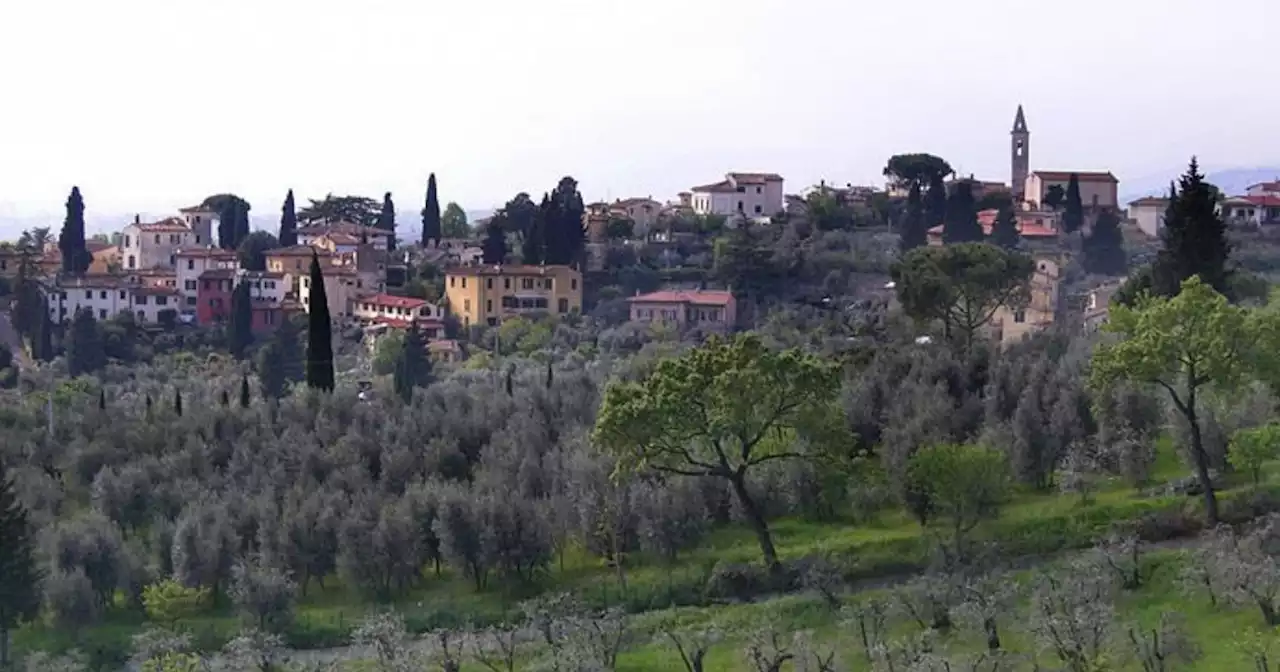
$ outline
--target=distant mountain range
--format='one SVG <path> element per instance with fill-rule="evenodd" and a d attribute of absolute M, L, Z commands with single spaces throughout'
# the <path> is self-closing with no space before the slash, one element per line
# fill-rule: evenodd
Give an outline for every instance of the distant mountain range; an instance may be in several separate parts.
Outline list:
<path fill-rule="evenodd" d="M 1242 195 L 1251 185 L 1280 178 L 1280 166 L 1272 167 L 1240 168 L 1236 167 L 1206 171 L 1206 181 L 1215 185 L 1226 195 Z M 1120 186 L 1124 190 L 1120 199 L 1122 207 L 1133 200 L 1146 196 L 1163 196 L 1168 194 L 1170 181 L 1176 181 L 1179 176 L 1186 171 L 1184 167 L 1162 174 L 1152 175 L 1142 178 L 1123 181 Z"/>

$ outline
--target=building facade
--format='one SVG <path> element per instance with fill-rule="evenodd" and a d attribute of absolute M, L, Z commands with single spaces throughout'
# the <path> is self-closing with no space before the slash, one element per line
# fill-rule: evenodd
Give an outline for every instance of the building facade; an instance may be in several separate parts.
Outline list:
<path fill-rule="evenodd" d="M 86 276 L 82 278 L 68 278 L 48 288 L 45 293 L 51 320 L 55 322 L 64 322 L 70 320 L 80 309 L 88 309 L 99 321 L 113 318 L 121 312 L 132 312 L 132 289 L 120 278 L 108 275 Z"/>
<path fill-rule="evenodd" d="M 748 173 L 730 172 L 719 182 L 695 187 L 690 191 L 689 204 L 696 214 L 730 216 L 737 215 L 752 218 L 773 216 L 784 211 L 784 180 L 780 175 L 769 173 Z"/>
<path fill-rule="evenodd" d="M 1023 202 L 1028 203 L 1033 209 L 1043 206 L 1045 197 L 1053 187 L 1058 187 L 1065 193 L 1072 175 L 1076 176 L 1078 180 L 1082 204 L 1087 208 L 1118 208 L 1118 179 L 1109 172 L 1034 171 L 1026 178 Z"/>
<path fill-rule="evenodd" d="M 357 288 L 358 276 L 355 270 L 348 267 L 330 266 L 321 269 L 331 321 L 345 320 L 352 317 L 352 301 L 363 293 Z M 310 274 L 304 274 L 298 280 L 298 296 L 304 310 L 309 313 L 311 309 L 312 288 Z"/>
<path fill-rule="evenodd" d="M 581 311 L 583 290 L 581 273 L 571 267 L 558 265 L 542 266 L 525 265 L 493 266 L 454 267 L 446 272 L 446 293 L 449 309 L 465 326 L 476 325 L 497 326 L 504 318 L 533 314 L 565 315 Z"/>
<path fill-rule="evenodd" d="M 122 268 L 126 271 L 138 269 L 148 269 L 160 267 L 175 269 L 177 253 L 182 249 L 201 247 L 208 244 L 208 238 L 192 231 L 181 218 L 170 218 L 159 222 L 143 223 L 137 220 L 123 229 L 119 248 Z"/>
<path fill-rule="evenodd" d="M 1164 228 L 1165 219 L 1170 200 L 1166 198 L 1156 197 L 1144 197 L 1129 203 L 1128 216 L 1145 235 L 1152 237 L 1158 237 Z"/>
<path fill-rule="evenodd" d="M 1056 322 L 1059 311 L 1061 284 L 1060 280 L 1061 266 L 1060 259 L 1053 255 L 1034 255 L 1035 267 L 1030 281 L 1029 298 L 1026 305 L 1012 306 L 1001 306 L 997 308 L 989 324 L 993 338 L 1004 346 L 1013 345 L 1029 335 L 1050 327 Z"/>
<path fill-rule="evenodd" d="M 642 323 L 665 323 L 672 324 L 681 329 L 693 327 L 725 332 L 731 331 L 736 324 L 736 301 L 731 292 L 725 291 L 696 290 L 692 291 L 661 291 L 638 295 L 629 299 L 631 321 Z"/>
<path fill-rule="evenodd" d="M 1016 113 L 1011 135 L 1011 189 L 1014 204 L 1027 202 L 1026 187 L 1030 166 L 1030 133 L 1025 118 L 1023 107 L 1019 105 Z"/>
<path fill-rule="evenodd" d="M 199 324 L 206 325 L 226 322 L 230 317 L 232 306 L 232 297 L 238 272 L 235 268 L 218 268 L 205 271 L 198 279 L 196 319 Z"/>

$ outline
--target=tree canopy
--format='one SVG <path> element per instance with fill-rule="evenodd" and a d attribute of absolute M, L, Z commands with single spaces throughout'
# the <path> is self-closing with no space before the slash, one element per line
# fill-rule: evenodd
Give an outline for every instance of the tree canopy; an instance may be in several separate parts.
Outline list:
<path fill-rule="evenodd" d="M 421 212 L 422 221 L 421 244 L 425 247 L 431 241 L 438 244 L 443 234 L 441 213 L 437 190 L 437 184 L 435 174 L 431 173 L 428 179 L 425 204 Z"/>
<path fill-rule="evenodd" d="M 87 271 L 92 261 L 92 256 L 86 247 L 84 214 L 85 205 L 78 187 L 73 187 L 66 203 L 66 214 L 58 243 L 62 259 L 62 271 L 66 273 L 80 275 Z"/>
<path fill-rule="evenodd" d="M 253 340 L 252 325 L 252 301 L 248 282 L 242 279 L 233 289 L 228 339 L 229 348 L 232 355 L 238 359 L 244 359 Z"/>
<path fill-rule="evenodd" d="M 332 345 L 331 320 L 324 280 L 318 257 L 313 254 L 309 276 L 310 288 L 307 353 L 306 362 L 306 381 L 309 387 L 330 393 L 335 388 L 334 358 Z"/>
<path fill-rule="evenodd" d="M 287 193 L 285 200 L 282 206 L 282 214 L 280 224 L 278 239 L 279 245 L 283 247 L 291 247 L 297 245 L 297 215 L 294 196 L 291 188 Z"/>
<path fill-rule="evenodd" d="M 945 244 L 984 241 L 985 234 L 978 220 L 975 201 L 972 190 L 973 182 L 966 180 L 961 180 L 954 183 L 952 192 L 946 203 L 946 213 L 943 225 L 942 238 Z"/>
<path fill-rule="evenodd" d="M 241 267 L 245 270 L 252 271 L 266 271 L 266 252 L 281 247 L 281 242 L 268 232 L 259 230 L 250 234 L 241 241 L 237 248 L 237 258 Z"/>
<path fill-rule="evenodd" d="M 972 343 L 979 329 L 988 324 L 1000 307 L 1024 304 L 1029 299 L 1029 282 L 1035 267 L 1031 257 L 983 243 L 962 243 L 954 245 L 919 248 L 906 254 L 891 269 L 898 297 L 906 314 L 919 321 L 941 321 L 947 339 L 959 338 L 966 345 Z"/>
<path fill-rule="evenodd" d="M 470 237 L 472 233 L 465 210 L 458 204 L 450 201 L 446 206 L 441 219 L 441 235 L 445 238 L 465 239 Z"/>
<path fill-rule="evenodd" d="M 370 227 L 376 227 L 383 216 L 383 205 L 374 199 L 360 196 L 336 196 L 331 193 L 321 200 L 309 199 L 309 204 L 297 213 L 297 220 L 305 226 L 310 226 L 348 222 Z"/>
<path fill-rule="evenodd" d="M 954 171 L 948 162 L 940 157 L 926 153 L 897 154 L 890 158 L 882 172 L 884 176 L 888 178 L 901 188 L 924 187 L 936 181 L 940 181 L 951 175 Z"/>
<path fill-rule="evenodd" d="M 1080 191 L 1079 175 L 1071 172 L 1063 201 L 1064 210 L 1062 218 L 1064 232 L 1069 234 L 1080 230 L 1084 223 L 1084 208 Z"/>
<path fill-rule="evenodd" d="M 912 184 L 907 197 L 904 211 L 899 228 L 900 238 L 899 249 L 904 252 L 927 245 L 928 239 L 928 227 L 926 223 L 921 188 L 919 184 Z"/>
<path fill-rule="evenodd" d="M 1128 269 L 1127 255 L 1124 246 L 1123 232 L 1120 227 L 1120 218 L 1113 209 L 1105 208 L 1098 212 L 1090 232 L 1083 242 L 1084 266 L 1088 272 L 1106 275 L 1124 275 Z"/>
<path fill-rule="evenodd" d="M 1015 250 L 1021 245 L 1021 237 L 1015 211 L 1011 206 L 1000 208 L 987 241 L 994 245 L 1007 250 Z"/>
<path fill-rule="evenodd" d="M 1217 210 L 1216 188 L 1205 181 L 1193 156 L 1187 171 L 1179 180 L 1177 189 L 1171 195 L 1162 235 L 1162 248 L 1158 253 L 1152 269 L 1153 292 L 1168 297 L 1177 294 L 1185 280 L 1196 275 L 1222 295 L 1231 297 L 1231 270 L 1226 266 L 1231 247 L 1226 235 L 1226 225 Z"/>
<path fill-rule="evenodd" d="M 0 459 L 0 668 L 9 666 L 9 635 L 21 622 L 34 619 L 39 614 L 41 576 L 36 563 L 36 547 L 35 530 L 15 490 L 14 483 L 4 465 L 4 461 Z"/>
<path fill-rule="evenodd" d="M 497 217 L 490 219 L 485 228 L 485 235 L 482 245 L 483 260 L 485 264 L 495 265 L 504 263 L 507 253 L 506 233 Z"/>
<path fill-rule="evenodd" d="M 833 401 L 841 383 L 837 366 L 798 349 L 771 351 L 755 335 L 742 335 L 732 340 L 715 339 L 678 357 L 663 360 L 652 374 L 639 383 L 615 381 L 607 389 L 592 439 L 618 457 L 620 471 L 651 470 L 684 476 L 727 479 L 754 528 L 766 564 L 775 569 L 779 561 L 764 515 L 749 490 L 747 478 L 752 469 L 777 460 L 813 457 L 841 445 L 841 433 L 845 431 L 843 417 Z"/>

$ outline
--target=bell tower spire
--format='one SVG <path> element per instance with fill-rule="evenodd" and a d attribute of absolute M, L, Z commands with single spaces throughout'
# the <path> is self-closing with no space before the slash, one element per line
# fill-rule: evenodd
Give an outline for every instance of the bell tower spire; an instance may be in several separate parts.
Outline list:
<path fill-rule="evenodd" d="M 1011 134 L 1011 189 L 1015 207 L 1020 207 L 1025 200 L 1025 183 L 1029 174 L 1029 149 L 1030 133 L 1028 129 L 1022 105 L 1018 105 Z"/>

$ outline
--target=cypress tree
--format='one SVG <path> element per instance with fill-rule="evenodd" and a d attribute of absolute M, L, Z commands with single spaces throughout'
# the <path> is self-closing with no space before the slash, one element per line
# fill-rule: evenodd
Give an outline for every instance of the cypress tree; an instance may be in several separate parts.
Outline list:
<path fill-rule="evenodd" d="M 551 390 L 554 380 L 554 375 L 553 362 L 549 356 L 547 363 L 545 381 L 545 389 Z"/>
<path fill-rule="evenodd" d="M 486 226 L 484 239 L 482 243 L 483 263 L 491 265 L 502 264 L 506 258 L 507 252 L 506 234 L 497 218 L 493 217 Z"/>
<path fill-rule="evenodd" d="M 1008 249 L 1015 249 L 1019 247 L 1021 238 L 1015 213 L 1011 205 L 1000 209 L 987 242 Z"/>
<path fill-rule="evenodd" d="M 148 418 L 152 415 L 151 414 L 153 403 L 152 399 L 148 392 L 145 396 L 144 404 L 145 402 L 145 413 Z"/>
<path fill-rule="evenodd" d="M 0 459 L 0 669 L 7 669 L 10 662 L 9 648 L 10 634 L 21 622 L 33 620 L 39 614 L 41 575 L 37 565 L 35 543 L 35 529 L 25 509 L 19 501 L 4 463 Z"/>
<path fill-rule="evenodd" d="M 899 248 L 903 252 L 927 245 L 928 241 L 928 227 L 926 223 L 921 189 L 918 183 L 913 183 L 908 194 L 903 220 L 899 230 L 900 236 Z"/>
<path fill-rule="evenodd" d="M 241 408 L 248 408 L 251 400 L 249 383 L 247 378 L 247 374 L 243 374 L 240 389 L 239 403 Z"/>
<path fill-rule="evenodd" d="M 250 207 L 248 203 L 241 201 L 236 210 L 236 223 L 234 249 L 238 249 L 243 242 L 250 234 L 250 226 L 249 213 Z"/>
<path fill-rule="evenodd" d="M 175 414 L 180 417 L 183 415 L 183 409 L 182 398 L 181 394 L 180 389 L 175 389 L 174 408 Z"/>
<path fill-rule="evenodd" d="M 546 235 L 552 208 L 549 195 L 545 194 L 542 201 L 523 234 L 521 253 L 521 263 L 529 265 L 535 265 L 544 263 L 547 243 Z"/>
<path fill-rule="evenodd" d="M 427 246 L 429 241 L 433 241 L 438 245 L 442 233 L 441 216 L 441 211 L 438 199 L 436 178 L 435 173 L 430 173 L 428 181 L 425 204 L 422 213 L 422 238 L 421 243 L 423 247 Z"/>
<path fill-rule="evenodd" d="M 258 353 L 257 371 L 264 398 L 279 399 L 287 394 L 290 383 L 303 380 L 303 363 L 298 346 L 298 331 L 292 319 L 286 319 L 275 332 L 268 343 Z"/>
<path fill-rule="evenodd" d="M 278 238 L 279 244 L 283 247 L 289 247 L 297 245 L 297 219 L 294 195 L 291 189 L 287 193 L 286 198 L 282 207 L 282 213 Z"/>
<path fill-rule="evenodd" d="M 104 367 L 106 363 L 105 348 L 100 327 L 90 309 L 82 308 L 75 315 L 68 330 L 66 341 L 66 356 L 69 372 L 72 377 L 95 372 Z"/>
<path fill-rule="evenodd" d="M 249 291 L 248 283 L 242 280 L 235 288 L 232 298 L 232 309 L 230 319 L 230 327 L 228 337 L 230 353 L 237 359 L 243 359 L 253 339 L 252 328 L 252 304 Z"/>
<path fill-rule="evenodd" d="M 1127 271 L 1127 257 L 1118 215 L 1109 207 L 1099 212 L 1090 233 L 1083 241 L 1084 265 L 1089 272 L 1108 275 L 1124 275 Z"/>
<path fill-rule="evenodd" d="M 515 369 L 514 365 L 511 365 L 506 372 L 505 381 L 505 388 L 506 394 L 510 397 L 514 397 L 514 375 Z"/>
<path fill-rule="evenodd" d="M 58 246 L 61 253 L 61 265 L 63 273 L 81 275 L 88 269 L 92 259 L 88 252 L 85 239 L 84 204 L 79 188 L 74 185 L 65 205 L 66 213 L 63 226 L 59 236 Z"/>
<path fill-rule="evenodd" d="M 232 250 L 237 249 L 237 238 L 238 214 L 239 206 L 236 198 L 224 198 L 220 204 L 218 214 L 218 244 L 221 249 Z"/>
<path fill-rule="evenodd" d="M 224 407 L 229 406 L 230 401 L 228 392 L 225 389 L 220 392 L 220 405 Z"/>
<path fill-rule="evenodd" d="M 972 184 L 968 181 L 960 181 L 955 184 L 953 192 L 947 202 L 947 213 L 942 234 L 943 242 L 948 244 L 970 242 L 983 242 L 985 234 L 977 219 L 976 204 L 972 192 Z"/>
<path fill-rule="evenodd" d="M 395 233 L 396 229 L 395 210 L 391 192 L 385 193 L 381 211 L 377 220 L 377 227 L 388 232 L 388 250 L 394 250 L 396 246 L 396 238 Z"/>
<path fill-rule="evenodd" d="M 331 322 L 322 272 L 317 256 L 313 254 L 310 270 L 310 287 L 307 355 L 306 366 L 306 382 L 310 388 L 330 392 L 335 388 L 331 334 Z"/>
<path fill-rule="evenodd" d="M 935 174 L 931 176 L 929 187 L 924 199 L 925 226 L 926 230 L 937 226 L 944 225 L 948 208 L 948 200 L 946 188 L 942 174 Z"/>
<path fill-rule="evenodd" d="M 1178 187 L 1171 196 L 1162 237 L 1162 248 L 1158 253 L 1153 268 L 1153 291 L 1159 296 L 1174 296 L 1179 292 L 1183 281 L 1197 275 L 1217 291 L 1231 298 L 1230 283 L 1232 273 L 1227 267 L 1230 245 L 1227 239 L 1225 223 L 1217 212 L 1215 188 L 1204 180 L 1204 176 L 1199 172 L 1197 160 L 1193 156 L 1187 173 L 1180 177 Z"/>
<path fill-rule="evenodd" d="M 1084 220 L 1084 213 L 1080 190 L 1078 174 L 1072 173 L 1069 178 L 1064 204 L 1063 221 L 1063 230 L 1069 234 L 1078 231 L 1082 228 Z"/>
<path fill-rule="evenodd" d="M 393 385 L 396 392 L 405 404 L 411 403 L 414 388 L 430 386 L 432 378 L 432 366 L 426 348 L 426 343 L 415 320 L 411 324 L 405 335 L 400 353 L 396 361 L 393 377 Z"/>
<path fill-rule="evenodd" d="M 53 323 L 48 311 L 46 310 L 41 313 L 37 326 L 37 334 L 33 342 L 33 357 L 39 361 L 44 362 L 52 362 L 55 356 L 52 341 Z"/>
<path fill-rule="evenodd" d="M 100 394 L 98 402 L 98 406 L 99 410 L 106 410 L 106 405 L 105 390 L 100 388 Z"/>

